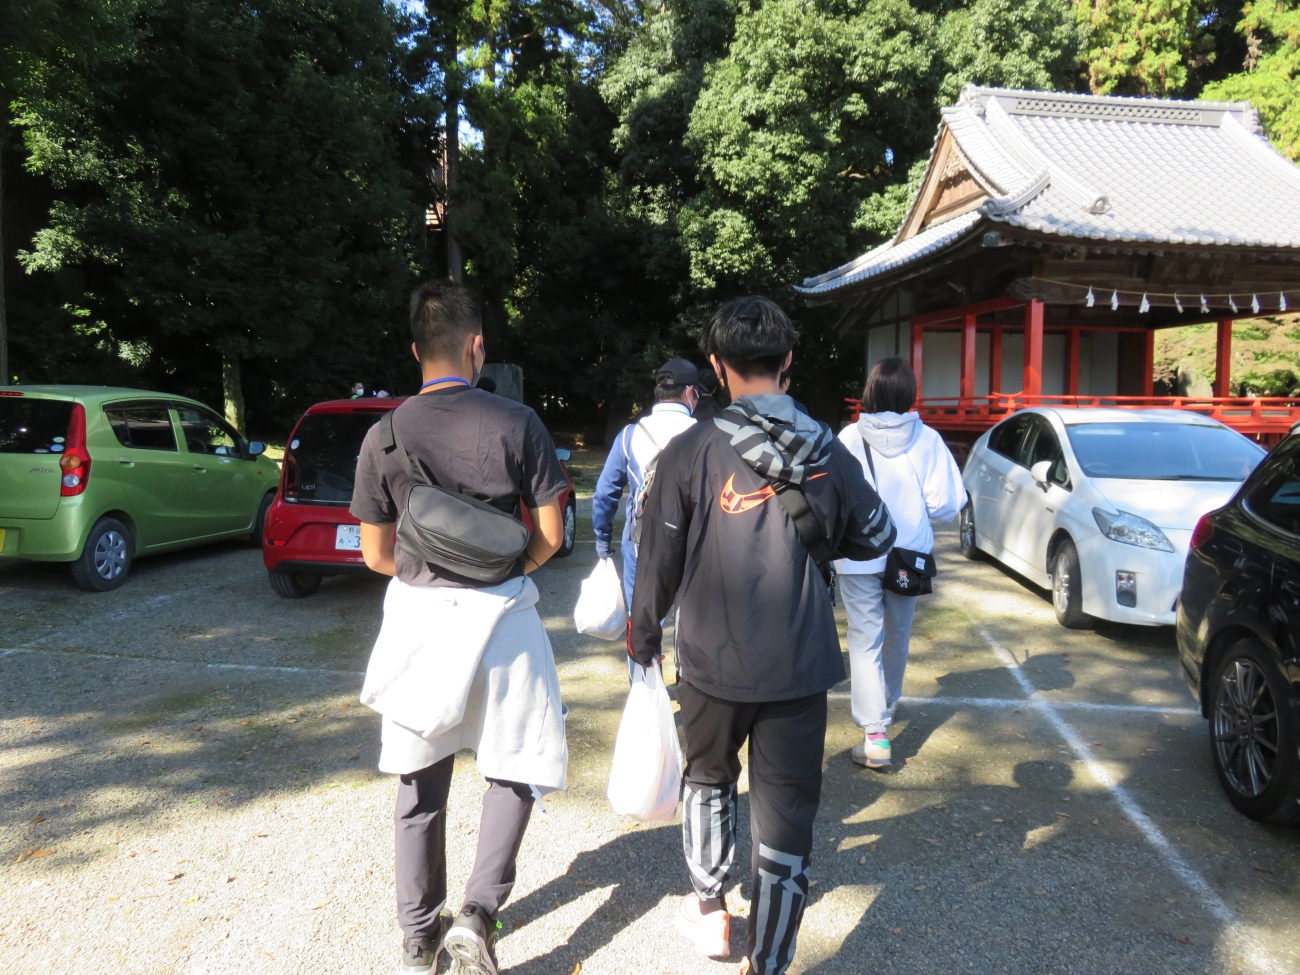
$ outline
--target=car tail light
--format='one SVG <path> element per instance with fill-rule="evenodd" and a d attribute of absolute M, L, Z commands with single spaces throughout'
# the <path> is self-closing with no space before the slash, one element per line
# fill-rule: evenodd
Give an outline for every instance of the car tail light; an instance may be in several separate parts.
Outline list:
<path fill-rule="evenodd" d="M 20 397 L 24 395 L 24 393 L 20 391 L 6 390 L 0 390 L 0 396 L 16 397 Z"/>
<path fill-rule="evenodd" d="M 61 496 L 66 497 L 79 495 L 84 492 L 90 475 L 91 458 L 86 447 L 86 416 L 84 407 L 80 404 L 73 405 L 63 451 L 59 460 L 59 465 L 63 473 L 61 480 Z"/>
<path fill-rule="evenodd" d="M 1212 537 L 1214 529 L 1209 514 L 1202 516 L 1196 524 L 1190 542 L 1190 546 L 1192 550 L 1200 553 Z"/>

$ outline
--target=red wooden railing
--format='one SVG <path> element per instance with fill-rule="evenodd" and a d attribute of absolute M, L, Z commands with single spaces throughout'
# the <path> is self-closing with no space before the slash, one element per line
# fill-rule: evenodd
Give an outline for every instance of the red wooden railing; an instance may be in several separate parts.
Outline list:
<path fill-rule="evenodd" d="M 1300 419 L 1300 397 L 1189 397 L 1050 395 L 1026 396 L 1022 393 L 994 394 L 967 398 L 953 397 L 925 397 L 915 407 L 927 424 L 943 432 L 982 432 L 1012 413 L 1027 406 L 1075 408 L 1167 409 L 1183 410 L 1212 418 L 1248 436 L 1266 436 L 1272 439 L 1285 435 Z M 845 401 L 849 405 L 850 420 L 855 422 L 861 411 L 861 401 L 850 398 Z"/>

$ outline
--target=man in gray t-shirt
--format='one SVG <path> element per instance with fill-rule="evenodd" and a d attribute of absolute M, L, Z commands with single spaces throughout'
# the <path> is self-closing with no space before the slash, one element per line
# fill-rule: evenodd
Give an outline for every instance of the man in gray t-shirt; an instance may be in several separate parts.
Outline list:
<path fill-rule="evenodd" d="M 483 651 L 459 725 L 425 736 L 384 716 L 380 769 L 401 775 L 394 818 L 398 920 L 404 937 L 400 972 L 431 973 L 443 949 L 468 973 L 495 975 L 496 915 L 510 894 L 515 878 L 515 862 L 538 790 L 563 788 L 567 758 L 558 678 L 545 630 L 535 610 L 536 588 L 524 576 L 544 563 L 562 545 L 563 525 L 559 499 L 568 483 L 549 435 L 532 409 L 472 387 L 485 362 L 479 307 L 461 286 L 434 282 L 416 290 L 411 303 L 412 346 L 424 377 L 421 391 L 394 410 L 393 423 L 407 451 L 443 489 L 468 494 L 516 516 L 526 506 L 536 527 L 510 578 L 490 588 L 425 562 L 395 546 L 393 530 L 405 507 L 411 481 L 392 450 L 379 441 L 379 423 L 366 435 L 358 461 L 351 511 L 361 522 L 362 553 L 370 569 L 392 576 L 380 638 L 388 654 L 407 660 L 427 651 L 430 634 L 438 634 L 436 651 L 458 653 L 454 609 L 439 608 L 457 603 L 429 590 L 478 589 L 489 605 L 507 605 Z M 489 787 L 484 797 L 477 854 L 460 913 L 453 921 L 446 911 L 445 808 L 457 749 L 472 748 Z M 430 686 L 429 697 L 455 690 Z"/>

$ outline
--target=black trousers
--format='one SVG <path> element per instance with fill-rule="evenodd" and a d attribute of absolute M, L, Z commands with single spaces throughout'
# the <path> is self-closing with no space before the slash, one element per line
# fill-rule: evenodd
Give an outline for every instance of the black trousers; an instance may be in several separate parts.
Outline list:
<path fill-rule="evenodd" d="M 827 715 L 826 692 L 793 700 L 755 703 L 729 701 L 712 697 L 680 680 L 678 694 L 686 740 L 686 764 L 683 803 L 683 845 L 694 888 L 707 909 L 720 906 L 734 857 L 736 830 L 736 785 L 740 772 L 739 749 L 748 740 L 753 882 L 747 950 L 755 975 L 782 975 L 794 958 L 798 930 L 807 900 L 814 820 L 819 806 Z"/>
<path fill-rule="evenodd" d="M 438 936 L 438 917 L 446 901 L 446 810 L 455 757 L 450 757 L 414 773 L 401 775 L 394 817 L 397 915 L 405 939 Z M 516 876 L 516 860 L 534 803 L 530 785 L 490 779 L 483 801 L 475 863 L 466 889 L 463 907 L 477 906 L 494 919 L 510 895 Z"/>

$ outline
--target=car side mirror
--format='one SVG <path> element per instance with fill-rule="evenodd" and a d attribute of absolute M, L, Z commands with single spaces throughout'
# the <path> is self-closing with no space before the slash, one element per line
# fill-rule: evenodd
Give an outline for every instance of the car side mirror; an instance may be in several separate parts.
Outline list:
<path fill-rule="evenodd" d="M 567 462 L 572 456 L 570 450 L 563 448 L 555 448 L 556 458 L 562 462 Z"/>
<path fill-rule="evenodd" d="M 1051 461 L 1046 460 L 1035 463 L 1030 470 L 1031 476 L 1036 483 L 1045 490 L 1048 488 L 1048 480 L 1049 474 L 1055 464 Z"/>
<path fill-rule="evenodd" d="M 256 457 L 265 452 L 267 446 L 263 442 L 255 440 L 248 443 L 247 449 L 249 457 Z"/>

